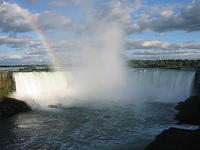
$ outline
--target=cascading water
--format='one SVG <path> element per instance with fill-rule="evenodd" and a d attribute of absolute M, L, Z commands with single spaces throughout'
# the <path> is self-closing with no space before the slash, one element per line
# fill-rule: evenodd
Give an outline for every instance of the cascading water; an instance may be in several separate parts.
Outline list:
<path fill-rule="evenodd" d="M 132 69 L 131 73 L 132 73 L 133 78 L 134 82 L 137 86 L 136 93 L 142 93 L 139 91 L 141 91 L 146 94 L 143 94 L 144 99 L 153 99 L 159 101 L 176 102 L 184 100 L 193 94 L 194 86 L 195 71 L 190 71 L 174 70 L 154 69 Z"/>
<path fill-rule="evenodd" d="M 14 73 L 14 77 L 16 85 L 16 91 L 13 95 L 14 97 L 33 103 L 33 102 L 42 106 L 54 105 L 61 104 L 65 105 L 70 103 L 72 99 L 72 101 L 77 101 L 77 99 L 84 101 L 84 99 L 89 99 L 94 100 L 90 96 L 96 89 L 88 91 L 85 87 L 79 87 L 79 81 L 77 81 L 77 77 L 69 73 L 63 72 L 33 72 L 31 73 Z M 133 89 L 131 85 L 127 89 L 127 95 L 123 95 L 123 97 L 117 97 L 123 101 L 127 97 L 133 101 L 153 100 L 170 102 L 168 101 L 176 102 L 185 99 L 191 95 L 193 87 L 193 83 L 195 75 L 195 71 L 185 71 L 154 69 L 132 69 L 129 75 L 132 80 L 131 84 L 133 84 L 135 88 Z M 110 93 L 110 99 L 115 99 L 114 95 L 112 96 L 113 93 Z M 97 91 L 103 95 L 104 95 L 103 91 Z M 97 101 L 103 101 L 103 97 L 102 99 Z"/>
<path fill-rule="evenodd" d="M 28 72 L 26 73 L 14 73 L 14 77 L 16 89 L 16 92 L 12 94 L 15 97 L 26 101 L 29 103 L 35 103 L 44 106 L 51 104 L 56 104 L 58 103 L 58 99 L 60 99 L 64 97 L 71 92 L 69 87 L 68 86 L 68 81 L 70 78 L 69 74 L 66 78 L 66 74 L 62 72 L 39 72 L 41 73 L 33 72 Z"/>

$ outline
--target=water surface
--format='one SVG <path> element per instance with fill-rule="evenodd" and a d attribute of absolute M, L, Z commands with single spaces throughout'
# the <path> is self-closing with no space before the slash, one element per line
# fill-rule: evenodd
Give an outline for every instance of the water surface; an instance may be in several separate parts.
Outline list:
<path fill-rule="evenodd" d="M 40 150 L 89 150 L 87 149 L 96 150 L 142 150 L 147 144 L 153 140 L 155 135 L 159 133 L 164 129 L 175 124 L 174 115 L 176 112 L 174 109 L 174 104 L 154 102 L 148 103 L 146 103 L 134 105 L 135 104 L 121 105 L 111 105 L 100 107 L 92 107 L 88 106 L 65 108 L 57 109 L 49 111 L 50 110 L 42 111 L 33 111 L 29 113 L 20 114 L 9 119 L 0 119 L 0 150 L 31 150 L 35 149 Z"/>

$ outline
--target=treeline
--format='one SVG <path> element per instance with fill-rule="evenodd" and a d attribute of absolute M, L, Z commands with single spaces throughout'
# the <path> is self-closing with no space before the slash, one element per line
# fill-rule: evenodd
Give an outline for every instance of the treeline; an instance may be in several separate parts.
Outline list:
<path fill-rule="evenodd" d="M 0 68 L 15 68 L 19 71 L 29 72 L 34 71 L 51 71 L 52 70 L 50 65 L 0 65 Z"/>
<path fill-rule="evenodd" d="M 50 66 L 48 65 L 39 65 L 31 64 L 29 65 L 0 65 L 0 67 L 25 67 L 32 66 L 43 67 Z"/>
<path fill-rule="evenodd" d="M 191 68 L 200 69 L 200 59 L 194 60 L 182 60 L 177 59 L 173 60 L 131 60 L 130 59 L 129 64 L 131 67 L 140 68 L 159 68 L 174 69 L 187 68 Z"/>
<path fill-rule="evenodd" d="M 52 71 L 51 70 L 50 66 L 46 65 L 26 65 L 28 66 L 24 66 L 19 69 L 19 71 L 26 71 L 30 72 L 35 71 L 46 71 L 44 72 L 48 71 Z"/>

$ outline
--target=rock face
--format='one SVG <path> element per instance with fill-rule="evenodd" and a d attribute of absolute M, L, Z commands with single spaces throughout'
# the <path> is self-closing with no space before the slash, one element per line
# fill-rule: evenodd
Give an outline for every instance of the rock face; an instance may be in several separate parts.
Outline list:
<path fill-rule="evenodd" d="M 14 115 L 19 113 L 26 112 L 30 111 L 31 109 L 25 102 L 11 98 L 5 97 L 6 98 L 1 98 L 0 105 L 0 117 L 10 117 Z"/>
<path fill-rule="evenodd" d="M 200 94 L 200 70 L 197 70 L 195 76 L 195 80 L 194 85 L 195 89 L 195 93 Z"/>
<path fill-rule="evenodd" d="M 170 129 L 165 130 L 160 134 L 156 137 L 155 141 L 154 141 L 145 148 L 144 150 L 200 150 L 200 141 L 199 143 L 200 137 L 200 130 L 189 130 L 173 128 L 168 128 Z"/>
<path fill-rule="evenodd" d="M 185 124 L 200 125 L 200 96 L 193 96 L 189 98 L 185 101 L 180 103 L 176 106 L 176 108 L 179 112 L 178 113 L 175 117 L 179 122 L 177 123 L 181 124 Z"/>

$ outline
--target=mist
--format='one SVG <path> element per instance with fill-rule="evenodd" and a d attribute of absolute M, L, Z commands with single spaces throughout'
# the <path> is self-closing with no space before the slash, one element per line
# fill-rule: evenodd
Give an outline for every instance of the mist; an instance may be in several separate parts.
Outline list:
<path fill-rule="evenodd" d="M 76 94 L 69 96 L 75 99 L 80 99 L 83 101 L 104 101 L 120 99 L 125 99 L 125 95 L 123 94 L 126 90 L 128 82 L 128 75 L 127 68 L 124 55 L 125 46 L 124 45 L 124 34 L 123 23 L 111 13 L 113 12 L 106 9 L 101 9 L 96 10 L 92 7 L 92 3 L 89 1 L 85 1 L 79 4 L 84 12 L 85 17 L 82 26 L 82 28 L 77 30 L 77 35 L 74 36 L 71 43 L 73 43 L 71 47 L 72 50 L 76 50 L 74 54 L 76 56 L 73 63 L 76 67 L 70 70 L 69 69 L 67 63 L 67 56 L 65 59 L 65 55 L 59 56 L 62 63 L 63 69 L 66 74 L 70 73 L 73 74 L 73 80 L 68 84 L 71 84 L 71 91 L 74 91 Z M 103 7 L 109 7 L 108 5 Z"/>
<path fill-rule="evenodd" d="M 67 107 L 74 106 L 81 106 L 89 104 L 94 104 L 98 106 L 102 106 L 118 104 L 127 104 L 131 103 L 138 104 L 147 101 L 177 102 L 190 96 L 194 78 L 194 72 L 188 72 L 160 70 L 139 70 L 135 71 L 127 66 L 124 54 L 125 48 L 125 42 L 124 44 L 125 34 L 124 23 L 129 16 L 129 12 L 137 8 L 129 7 L 129 4 L 122 1 L 104 3 L 104 4 L 98 7 L 94 7 L 95 1 L 88 1 L 76 1 L 83 13 L 84 18 L 73 25 L 73 35 L 66 42 L 66 48 L 61 51 L 55 49 L 58 61 L 53 63 L 55 71 L 53 72 L 35 73 L 18 73 L 14 74 L 16 85 L 16 91 L 13 95 L 13 97 L 21 99 L 27 102 L 32 106 L 39 107 L 47 107 L 50 105 L 59 105 Z M 58 41 L 57 46 L 64 43 Z"/>
<path fill-rule="evenodd" d="M 61 52 L 56 53 L 60 63 L 55 62 L 55 71 L 63 74 L 61 75 L 56 74 L 54 78 L 44 74 L 39 77 L 32 77 L 27 74 L 23 76 L 42 84 L 37 83 L 33 85 L 35 93 L 31 95 L 31 88 L 28 93 L 24 93 L 25 89 L 21 90 L 20 94 L 14 96 L 23 99 L 29 99 L 31 104 L 35 103 L 43 106 L 63 104 L 64 105 L 87 103 L 101 103 L 103 102 L 124 100 L 128 97 L 127 88 L 131 89 L 128 74 L 127 67 L 123 53 L 125 48 L 124 43 L 124 35 L 123 22 L 121 22 L 121 16 L 117 17 L 110 8 L 112 3 L 106 3 L 103 8 L 95 9 L 91 1 L 78 2 L 83 12 L 84 18 L 78 28 L 75 24 L 73 29 L 75 33 L 71 39 L 67 39 L 71 46 Z M 45 78 L 46 75 L 48 82 L 54 82 L 50 88 L 47 88 L 49 83 L 44 83 L 44 80 L 38 78 Z M 19 84 L 25 84 L 20 79 Z"/>

